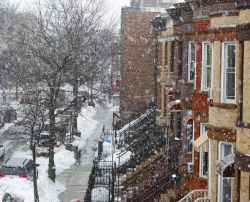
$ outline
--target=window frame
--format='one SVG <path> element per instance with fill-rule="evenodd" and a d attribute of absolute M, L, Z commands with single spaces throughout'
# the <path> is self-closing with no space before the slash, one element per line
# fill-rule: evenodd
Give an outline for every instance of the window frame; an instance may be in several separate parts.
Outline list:
<path fill-rule="evenodd" d="M 232 177 L 225 177 L 218 175 L 218 202 L 222 202 L 223 200 L 224 195 L 223 194 L 223 183 L 224 185 L 223 180 L 226 179 L 230 179 L 231 181 L 231 202 L 233 201 L 233 188 L 234 178 Z M 225 142 L 219 142 L 219 146 L 218 159 L 219 160 L 225 157 L 223 156 L 222 155 L 222 150 L 223 152 L 222 145 L 230 145 L 231 147 L 231 153 L 233 153 L 233 145 L 231 143 Z"/>
<path fill-rule="evenodd" d="M 237 64 L 236 45 L 237 44 L 233 41 L 222 42 L 222 59 L 221 76 L 221 102 L 224 103 L 230 103 L 235 104 L 236 102 L 237 83 Z M 235 48 L 235 68 L 234 66 L 235 82 L 234 99 L 227 98 L 227 80 L 226 82 L 227 74 L 227 70 L 228 68 L 227 63 L 228 51 L 227 47 L 233 45 Z"/>
<path fill-rule="evenodd" d="M 168 50 L 169 52 L 168 47 L 168 41 L 163 42 L 165 43 L 164 56 L 165 59 L 164 64 L 165 66 L 169 65 L 169 64 L 168 58 L 169 54 Z"/>
<path fill-rule="evenodd" d="M 202 70 L 201 85 L 201 89 L 204 91 L 211 91 L 213 88 L 213 60 L 214 62 L 213 53 L 213 43 L 210 42 L 210 41 L 206 41 L 202 43 Z M 211 49 L 211 64 L 210 68 L 211 74 L 211 83 L 209 88 L 207 85 L 207 67 L 208 67 L 206 63 L 207 59 L 207 45 L 210 45 Z"/>
<path fill-rule="evenodd" d="M 190 153 L 192 152 L 193 148 L 193 124 L 191 125 L 186 126 L 187 141 L 187 152 Z"/>
<path fill-rule="evenodd" d="M 200 147 L 200 153 L 199 158 L 200 156 L 199 163 L 199 177 L 202 178 L 207 178 L 208 176 L 209 162 L 208 157 L 207 155 L 207 173 L 205 174 L 203 174 L 203 166 L 204 168 L 203 159 L 204 158 L 203 154 L 206 153 L 207 153 L 208 156 L 208 153 L 209 152 L 204 152 L 203 149 L 203 147 Z M 200 123 L 200 136 L 206 131 L 209 129 L 204 128 L 208 126 L 208 123 Z M 209 149 L 207 148 L 206 148 L 205 151 Z"/>
<path fill-rule="evenodd" d="M 194 143 L 195 128 L 195 122 L 193 119 L 193 125 L 192 123 L 193 130 L 192 139 Z M 192 146 L 192 162 L 194 165 L 194 146 Z"/>
<path fill-rule="evenodd" d="M 195 83 L 196 67 L 196 45 L 195 41 L 189 41 L 188 44 L 188 82 L 190 82 Z M 190 75 L 191 70 L 190 72 L 191 64 L 190 66 L 191 62 L 194 62 L 194 76 L 193 80 L 190 79 L 191 73 Z M 195 55 L 194 57 L 194 61 L 191 61 L 191 46 L 192 48 L 191 44 L 194 44 L 194 51 Z"/>

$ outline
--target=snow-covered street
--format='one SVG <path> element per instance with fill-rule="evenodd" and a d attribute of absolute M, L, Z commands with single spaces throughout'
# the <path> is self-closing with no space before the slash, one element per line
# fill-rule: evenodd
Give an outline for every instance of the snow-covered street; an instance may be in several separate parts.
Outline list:
<path fill-rule="evenodd" d="M 47 172 L 48 162 L 48 158 L 44 157 L 38 157 L 37 160 L 39 177 L 38 180 L 38 188 L 40 201 L 45 202 L 50 202 L 63 201 L 67 202 L 73 199 L 84 199 L 84 193 L 86 189 L 88 181 L 88 177 L 91 169 L 95 151 L 94 151 L 99 137 L 101 133 L 103 125 L 107 126 L 111 123 L 112 111 L 110 111 L 110 106 L 105 105 L 99 106 L 99 104 L 96 108 L 90 107 L 82 108 L 81 114 L 78 118 L 79 130 L 83 136 L 76 138 L 72 145 L 75 145 L 82 149 L 82 158 L 78 163 L 74 158 L 74 152 L 66 150 L 64 146 L 61 146 L 55 155 L 55 159 L 57 178 L 56 183 L 52 183 L 48 178 Z M 22 196 L 25 200 L 25 202 L 30 202 L 34 201 L 33 196 L 33 183 L 29 180 L 16 177 L 12 178 L 4 177 L 0 179 L 0 196 L 2 196 L 4 192 L 10 192 Z M 15 152 L 10 155 L 13 157 L 19 157 L 31 159 L 32 158 L 31 151 L 18 148 Z M 6 140 L 5 144 L 10 144 L 10 142 Z"/>
<path fill-rule="evenodd" d="M 84 124 L 84 119 L 83 122 L 79 124 L 79 129 L 84 132 L 84 128 L 87 127 L 88 134 L 85 131 L 86 137 L 83 132 L 83 134 L 86 138 L 86 142 L 82 146 L 82 154 L 80 162 L 73 165 L 69 169 L 65 170 L 62 174 L 57 177 L 58 181 L 66 186 L 66 191 L 60 194 L 59 198 L 61 202 L 67 202 L 73 199 L 78 199 L 83 200 L 88 183 L 89 176 L 93 163 L 93 159 L 94 159 L 97 142 L 100 136 L 104 124 L 108 130 L 112 119 L 112 112 L 110 106 L 105 105 L 103 106 L 98 106 L 94 115 L 92 118 L 93 121 L 89 122 L 88 125 Z"/>

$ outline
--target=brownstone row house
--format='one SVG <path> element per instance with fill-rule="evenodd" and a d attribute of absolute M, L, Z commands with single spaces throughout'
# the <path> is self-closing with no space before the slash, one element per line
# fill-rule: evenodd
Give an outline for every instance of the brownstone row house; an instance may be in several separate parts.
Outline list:
<path fill-rule="evenodd" d="M 161 92 L 161 114 L 160 119 L 169 123 L 174 123 L 182 119 L 182 155 L 179 159 L 179 169 L 182 170 L 186 167 L 188 174 L 181 178 L 180 188 L 185 194 L 185 188 L 191 192 L 180 201 L 191 201 L 197 199 L 215 201 L 249 201 L 250 197 L 249 188 L 249 159 L 250 147 L 249 124 L 250 119 L 248 115 L 250 110 L 247 100 L 249 81 L 248 73 L 249 65 L 249 54 L 246 50 L 247 40 L 249 40 L 248 22 L 249 14 L 249 1 L 226 1 L 186 0 L 186 3 L 176 4 L 167 10 L 168 18 L 162 13 L 162 18 L 169 22 L 173 22 L 172 27 L 166 27 L 166 31 L 162 31 L 158 41 L 164 44 L 162 48 L 163 58 L 163 64 L 168 64 L 168 55 L 174 54 L 174 60 L 180 63 L 181 78 L 177 78 L 178 72 L 173 70 L 176 79 L 174 83 L 171 77 L 161 78 L 160 82 L 166 86 Z M 181 119 L 177 116 L 168 116 L 172 102 L 181 104 L 175 105 L 181 112 Z M 180 93 L 180 97 L 175 96 L 178 100 L 170 101 L 163 98 Z M 171 74 L 167 66 L 161 69 L 161 75 L 167 75 Z M 174 43 L 168 52 L 168 46 L 175 40 L 179 41 Z M 182 49 L 177 48 L 182 41 Z M 181 55 L 182 60 L 177 56 Z M 172 130 L 168 131 L 169 136 Z M 180 53 L 175 53 L 176 49 Z M 190 109 L 190 100 L 192 104 Z"/>
<path fill-rule="evenodd" d="M 159 16 L 156 12 L 151 19 L 155 28 L 153 35 L 158 31 L 158 46 L 152 38 L 152 44 L 158 48 L 158 53 L 151 65 L 156 74 L 152 74 L 152 93 L 155 87 L 154 78 L 157 82 L 157 116 L 155 122 L 152 117 L 148 120 L 138 125 L 138 131 L 133 128 L 130 132 L 138 135 L 130 135 L 134 143 L 145 142 L 139 149 L 140 153 L 134 151 L 134 167 L 130 165 L 124 173 L 122 185 L 127 187 L 123 190 L 125 195 L 124 201 L 175 201 L 198 201 L 225 202 L 238 201 L 245 202 L 250 201 L 250 71 L 250 1 L 236 0 L 187 0 L 182 3 L 176 3 Z M 159 143 L 157 147 L 151 147 L 150 141 L 155 141 Z"/>

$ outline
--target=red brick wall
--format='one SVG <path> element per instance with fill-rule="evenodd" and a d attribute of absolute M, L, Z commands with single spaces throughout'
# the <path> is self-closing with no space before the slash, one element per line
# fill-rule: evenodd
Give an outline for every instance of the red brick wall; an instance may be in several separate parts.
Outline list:
<path fill-rule="evenodd" d="M 202 122 L 206 122 L 208 121 L 208 117 L 209 107 L 207 99 L 208 98 L 208 94 L 204 92 L 201 92 L 201 81 L 202 59 L 202 44 L 199 40 L 196 44 L 196 88 L 192 95 L 192 108 L 193 112 L 194 128 L 194 140 L 196 140 L 200 135 L 200 125 Z M 190 180 L 190 188 L 191 190 L 198 189 L 203 189 L 207 188 L 207 180 L 205 179 L 199 178 L 199 169 L 200 157 L 200 153 L 194 150 L 194 170 L 193 175 Z"/>
<path fill-rule="evenodd" d="M 192 107 L 193 111 L 199 112 L 203 112 L 208 113 L 209 109 L 208 100 L 207 102 L 208 96 L 208 94 L 206 93 L 202 93 L 195 91 L 192 95 Z"/>
<path fill-rule="evenodd" d="M 202 43 L 200 42 L 196 42 L 196 90 L 199 91 L 201 90 L 201 73 L 202 57 Z"/>
<path fill-rule="evenodd" d="M 154 66 L 153 60 L 155 55 L 154 50 L 154 35 L 150 21 L 157 15 L 157 13 L 139 12 L 129 12 L 123 11 L 121 19 L 122 55 L 122 62 L 121 75 L 122 79 L 121 84 L 121 100 L 120 111 L 122 120 L 128 119 L 128 116 L 139 111 L 147 106 L 152 99 L 155 93 Z"/>
<path fill-rule="evenodd" d="M 194 149 L 194 175 L 199 176 L 199 167 L 200 157 L 199 159 L 200 154 L 198 151 L 197 153 Z M 200 121 L 194 121 L 194 140 L 196 140 L 200 135 Z"/>

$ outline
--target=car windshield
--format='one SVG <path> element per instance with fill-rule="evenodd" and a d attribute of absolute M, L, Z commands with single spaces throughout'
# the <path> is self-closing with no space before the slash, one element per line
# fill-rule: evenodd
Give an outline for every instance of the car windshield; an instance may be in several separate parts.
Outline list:
<path fill-rule="evenodd" d="M 47 134 L 41 134 L 40 139 L 49 139 L 49 135 Z"/>

